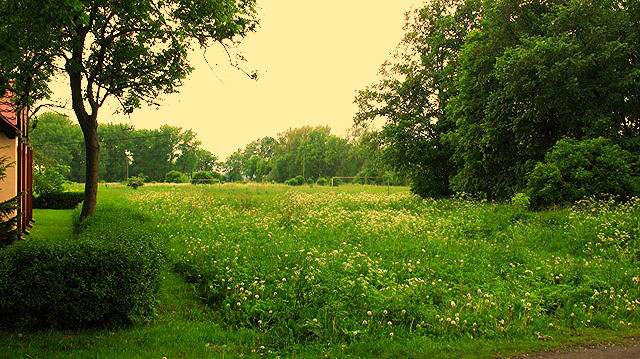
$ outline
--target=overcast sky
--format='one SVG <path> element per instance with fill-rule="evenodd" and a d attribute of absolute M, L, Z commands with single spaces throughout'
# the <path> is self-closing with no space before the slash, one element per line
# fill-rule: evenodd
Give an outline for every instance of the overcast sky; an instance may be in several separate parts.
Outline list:
<path fill-rule="evenodd" d="M 345 137 L 357 108 L 353 103 L 357 91 L 377 81 L 380 65 L 388 59 L 403 35 L 404 12 L 421 4 L 421 0 L 331 0 L 317 1 L 295 0 L 259 0 L 260 29 L 248 36 L 236 50 L 248 60 L 240 65 L 248 72 L 256 70 L 260 76 L 257 82 L 231 66 L 224 50 L 219 46 L 210 47 L 204 56 L 201 52 L 192 54 L 191 61 L 195 69 L 176 94 L 165 96 L 158 109 L 144 106 L 128 118 L 111 114 L 115 108 L 102 108 L 98 119 L 100 123 L 118 122 L 131 124 L 138 129 L 153 129 L 165 124 L 193 129 L 205 148 L 222 159 L 253 140 L 307 125 L 330 125 L 333 134 Z"/>

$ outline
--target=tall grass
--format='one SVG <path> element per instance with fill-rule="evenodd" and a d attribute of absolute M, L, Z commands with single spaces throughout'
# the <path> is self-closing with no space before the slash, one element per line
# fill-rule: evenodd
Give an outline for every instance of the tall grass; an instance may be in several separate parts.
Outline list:
<path fill-rule="evenodd" d="M 170 258 L 176 271 L 193 284 L 197 293 L 212 311 L 218 312 L 227 327 L 249 329 L 261 334 L 263 347 L 275 351 L 298 345 L 346 345 L 358 348 L 359 343 L 389 343 L 416 338 L 436 338 L 440 341 L 510 339 L 535 340 L 599 329 L 637 328 L 640 299 L 638 245 L 640 201 L 619 205 L 608 202 L 584 202 L 572 209 L 533 213 L 514 206 L 463 200 L 420 201 L 408 193 L 366 192 L 365 187 L 351 186 L 348 191 L 317 187 L 292 190 L 283 186 L 249 185 L 229 185 L 197 187 L 146 187 L 127 194 L 135 207 L 158 218 L 159 230 L 170 242 Z"/>

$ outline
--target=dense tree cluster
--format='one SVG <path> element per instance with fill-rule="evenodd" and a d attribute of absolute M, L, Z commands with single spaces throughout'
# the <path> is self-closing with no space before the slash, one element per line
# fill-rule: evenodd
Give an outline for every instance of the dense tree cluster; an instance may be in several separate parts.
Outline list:
<path fill-rule="evenodd" d="M 382 66 L 383 77 L 380 82 L 360 92 L 356 100 L 359 106 L 355 124 L 368 124 L 381 117 L 387 121 L 380 133 L 385 158 L 411 176 L 414 191 L 423 196 L 439 196 L 457 192 L 478 193 L 490 198 L 506 198 L 527 188 L 527 177 L 558 142 L 565 138 L 585 141 L 601 137 L 631 153 L 640 154 L 640 3 L 635 0 L 527 0 L 433 0 L 407 16 L 406 34 L 393 59 Z M 623 166 L 633 169 L 638 177 L 637 165 L 631 160 Z"/>
<path fill-rule="evenodd" d="M 200 147 L 201 142 L 196 139 L 196 134 L 191 130 L 166 125 L 154 130 L 141 129 L 137 130 L 122 124 L 107 124 L 99 126 L 97 131 L 101 149 L 102 158 L 99 170 L 100 179 L 109 182 L 122 181 L 132 176 L 142 174 L 150 181 L 163 181 L 169 171 L 178 171 L 188 175 L 197 171 L 213 171 L 217 165 L 217 157 Z M 51 113 L 45 113 L 39 117 L 36 128 L 31 132 L 31 141 L 36 151 L 46 158 L 53 159 L 58 164 L 69 168 L 68 179 L 77 182 L 84 182 L 85 150 L 81 129 L 67 117 Z"/>
<path fill-rule="evenodd" d="M 347 139 L 331 134 L 328 126 L 313 127 L 307 126 L 301 128 L 291 129 L 280 134 L 277 139 L 270 137 L 266 137 L 253 141 L 244 148 L 237 151 L 228 157 L 225 163 L 226 174 L 229 180 L 235 180 L 246 179 L 256 181 L 267 181 L 284 182 L 292 178 L 300 176 L 305 179 L 315 179 L 338 176 L 347 177 L 365 176 L 371 178 L 381 178 L 390 168 L 376 158 L 379 153 L 377 144 L 369 132 L 362 131 L 351 139 Z"/>

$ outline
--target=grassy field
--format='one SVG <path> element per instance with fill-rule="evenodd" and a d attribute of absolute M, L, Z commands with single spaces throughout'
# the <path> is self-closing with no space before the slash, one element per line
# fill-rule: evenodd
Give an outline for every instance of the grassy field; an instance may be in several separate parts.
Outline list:
<path fill-rule="evenodd" d="M 0 346 L 10 349 L 0 354 L 15 357 L 121 357 L 343 357 L 488 358 L 567 345 L 609 340 L 639 334 L 640 274 L 639 256 L 640 200 L 621 205 L 605 202 L 582 202 L 574 208 L 532 213 L 520 207 L 460 199 L 420 201 L 403 188 L 347 186 L 337 188 L 226 184 L 206 186 L 145 186 L 136 190 L 120 186 L 101 187 L 99 201 L 117 203 L 150 214 L 149 229 L 165 237 L 169 261 L 157 319 L 147 325 L 116 329 L 74 332 L 0 333 Z"/>

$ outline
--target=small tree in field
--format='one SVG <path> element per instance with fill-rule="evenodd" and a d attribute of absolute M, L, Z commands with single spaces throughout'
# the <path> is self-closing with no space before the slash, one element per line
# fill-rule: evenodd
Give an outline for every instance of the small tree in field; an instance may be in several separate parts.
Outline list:
<path fill-rule="evenodd" d="M 144 102 L 155 104 L 159 95 L 173 93 L 192 70 L 186 55 L 195 45 L 204 48 L 213 43 L 219 43 L 226 46 L 256 29 L 255 0 L 22 0 L 18 1 L 0 1 L 0 43 L 4 45 L 0 50 L 0 95 L 8 88 L 16 94 L 18 113 L 50 94 L 48 83 L 53 76 L 62 75 L 67 78 L 71 92 L 72 106 L 83 133 L 86 150 L 86 174 L 85 197 L 81 218 L 93 214 L 96 208 L 99 162 L 99 145 L 97 133 L 99 110 L 109 98 L 116 98 L 125 113 L 130 113 Z"/>

